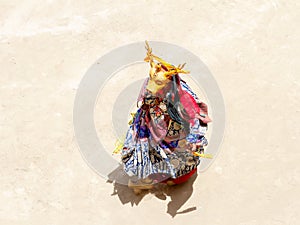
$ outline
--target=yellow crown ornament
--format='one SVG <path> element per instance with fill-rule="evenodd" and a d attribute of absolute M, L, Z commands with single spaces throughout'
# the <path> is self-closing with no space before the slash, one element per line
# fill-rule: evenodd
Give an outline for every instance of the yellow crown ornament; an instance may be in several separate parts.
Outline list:
<path fill-rule="evenodd" d="M 150 77 L 146 88 L 150 91 L 155 94 L 158 90 L 162 89 L 166 84 L 170 82 L 172 76 L 180 73 L 187 74 L 190 72 L 182 69 L 185 65 L 185 63 L 181 65 L 175 66 L 169 63 L 157 56 L 152 53 L 152 49 L 147 41 L 145 41 L 145 47 L 147 51 L 147 55 L 144 59 L 145 62 L 149 62 L 151 67 L 150 70 L 149 75 Z"/>

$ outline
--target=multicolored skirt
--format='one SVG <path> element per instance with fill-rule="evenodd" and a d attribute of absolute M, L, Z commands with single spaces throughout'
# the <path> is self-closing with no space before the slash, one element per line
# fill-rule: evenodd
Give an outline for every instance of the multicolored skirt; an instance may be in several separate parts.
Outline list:
<path fill-rule="evenodd" d="M 145 93 L 142 106 L 136 112 L 127 132 L 121 155 L 121 159 L 124 166 L 124 171 L 130 176 L 136 177 L 138 179 L 143 179 L 149 177 L 155 177 L 159 174 L 165 179 L 170 178 L 175 179 L 195 171 L 200 162 L 200 158 L 193 153 L 188 147 L 188 144 L 196 144 L 202 148 L 208 144 L 205 135 L 207 128 L 207 124 L 203 123 L 200 119 L 195 117 L 191 123 L 183 124 L 176 121 L 169 115 L 168 106 L 161 96 L 153 96 L 149 93 Z M 185 92 L 199 102 L 197 97 L 184 82 Z"/>

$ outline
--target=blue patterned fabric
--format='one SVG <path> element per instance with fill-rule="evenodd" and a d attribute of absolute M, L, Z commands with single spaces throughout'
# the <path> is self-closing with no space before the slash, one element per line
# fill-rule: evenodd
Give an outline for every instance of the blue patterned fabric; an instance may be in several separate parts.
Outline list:
<path fill-rule="evenodd" d="M 158 145 L 152 146 L 151 142 L 146 138 L 134 138 L 134 132 L 132 124 L 127 132 L 126 139 L 123 150 L 125 147 L 126 151 L 122 151 L 122 156 L 129 156 L 129 160 L 125 161 L 123 158 L 124 169 L 127 174 L 131 176 L 136 176 L 140 178 L 145 178 L 151 174 L 159 173 L 163 173 L 170 174 L 171 177 L 176 178 L 176 172 L 175 168 L 171 165 L 170 161 L 163 149 Z M 156 153 L 162 160 L 157 163 L 153 163 L 154 160 L 150 160 L 150 149 Z"/>
<path fill-rule="evenodd" d="M 201 143 L 201 145 L 205 146 L 209 143 L 208 142 L 204 136 L 206 134 L 207 128 L 206 126 L 201 126 L 199 119 L 195 119 L 194 121 L 194 125 L 190 125 L 190 131 L 186 138 L 187 141 L 191 143 Z"/>

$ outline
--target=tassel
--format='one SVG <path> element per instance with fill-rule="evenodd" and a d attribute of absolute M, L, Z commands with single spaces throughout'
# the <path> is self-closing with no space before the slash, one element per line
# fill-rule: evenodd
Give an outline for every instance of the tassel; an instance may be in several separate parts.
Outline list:
<path fill-rule="evenodd" d="M 198 156 L 203 158 L 207 158 L 212 159 L 213 157 L 213 155 L 211 154 L 201 154 L 197 152 L 193 152 L 193 155 Z"/>
<path fill-rule="evenodd" d="M 115 148 L 113 152 L 113 154 L 119 154 L 121 151 L 123 147 L 125 140 L 125 136 L 123 136 L 122 139 L 117 139 L 116 143 L 115 144 Z"/>

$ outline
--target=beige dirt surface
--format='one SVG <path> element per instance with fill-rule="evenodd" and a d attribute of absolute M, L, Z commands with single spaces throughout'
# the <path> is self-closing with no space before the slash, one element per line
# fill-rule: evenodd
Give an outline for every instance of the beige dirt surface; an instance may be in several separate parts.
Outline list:
<path fill-rule="evenodd" d="M 245 225 L 300 225 L 300 169 L 299 165 L 300 79 L 299 71 L 300 31 L 300 5 L 298 0 L 270 0 L 236 1 L 232 0 L 188 1 L 148 1 L 44 0 L 0 0 L 0 7 L 0 110 L 0 225 L 97 225 L 174 224 Z M 186 184 L 174 187 L 162 188 L 161 192 L 145 192 L 137 196 L 125 186 L 109 183 L 88 166 L 81 154 L 75 138 L 73 126 L 73 105 L 79 83 L 90 66 L 103 55 L 120 46 L 145 40 L 160 41 L 175 44 L 191 51 L 206 64 L 216 80 L 223 95 L 226 109 L 226 130 L 218 156 L 206 171 L 195 176 Z M 115 83 L 108 84 L 99 100 L 107 104 L 96 105 L 96 110 L 109 110 L 113 101 L 106 101 L 117 95 L 126 83 L 117 78 Z M 95 118 L 97 128 L 108 125 L 104 143 L 108 148 L 114 146 L 115 139 L 109 126 L 108 117 Z M 146 67 L 138 66 L 127 69 L 124 73 L 143 72 Z M 149 71 L 145 71 L 140 77 L 146 77 Z M 111 90 L 108 85 L 116 85 Z"/>

